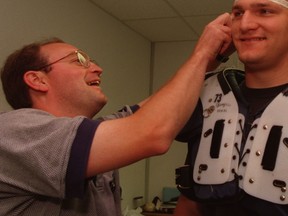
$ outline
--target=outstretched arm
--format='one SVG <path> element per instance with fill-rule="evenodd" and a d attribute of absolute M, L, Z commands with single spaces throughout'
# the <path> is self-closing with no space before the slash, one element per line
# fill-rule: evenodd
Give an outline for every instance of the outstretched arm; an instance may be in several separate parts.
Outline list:
<path fill-rule="evenodd" d="M 230 30 L 229 25 L 230 19 L 230 15 L 227 13 L 220 16 L 206 27 L 193 52 L 189 58 L 169 81 L 158 91 L 147 100 L 135 114 L 128 117 L 104 122 L 100 124 L 95 134 L 90 153 L 87 171 L 87 176 L 92 176 L 98 173 L 125 166 L 144 158 L 165 153 L 169 148 L 172 142 L 179 131 L 184 125 L 193 111 L 198 100 L 206 71 L 210 63 L 214 61 L 218 53 L 225 49 L 231 42 Z"/>

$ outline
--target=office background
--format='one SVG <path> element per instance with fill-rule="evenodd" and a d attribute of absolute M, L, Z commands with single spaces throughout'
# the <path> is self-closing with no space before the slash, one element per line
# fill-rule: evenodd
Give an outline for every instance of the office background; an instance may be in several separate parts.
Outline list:
<path fill-rule="evenodd" d="M 212 0 L 198 1 L 198 8 L 194 8 L 193 12 L 206 13 L 206 16 L 200 14 L 189 17 L 185 21 L 182 16 L 174 20 L 172 15 L 165 17 L 164 12 L 170 13 L 169 8 L 158 10 L 161 15 L 153 14 L 154 19 L 147 17 L 141 20 L 124 17 L 130 14 L 125 11 L 121 14 L 114 8 L 129 7 L 133 12 L 134 3 L 140 4 L 142 11 L 150 11 L 141 4 L 145 1 L 151 9 L 154 5 L 162 8 L 161 1 L 168 7 L 172 3 L 177 4 L 176 8 L 170 8 L 177 16 L 181 15 L 176 9 L 189 9 L 181 5 L 192 1 L 140 0 L 135 1 L 89 0 L 1 0 L 0 5 L 0 24 L 1 28 L 0 41 L 0 60 L 1 66 L 8 54 L 28 43 L 56 36 L 88 53 L 104 70 L 101 86 L 109 99 L 108 103 L 98 116 L 108 114 L 119 109 L 125 104 L 134 104 L 142 100 L 158 89 L 164 82 L 170 78 L 190 54 L 204 25 L 226 9 L 222 2 Z M 186 144 L 175 142 L 167 154 L 141 161 L 120 170 L 121 181 L 123 192 L 122 207 L 133 208 L 133 197 L 143 196 L 143 202 L 150 201 L 156 196 L 162 197 L 162 187 L 174 187 L 174 169 L 183 164 L 186 153 Z M 11 109 L 6 101 L 1 88 L 0 93 L 0 111 L 6 111 Z M 224 66 L 242 67 L 235 56 Z M 196 24 L 195 29 L 184 27 L 183 21 L 187 24 Z M 216 4 L 221 9 L 217 10 L 211 4 Z M 142 14 L 135 9 L 133 15 Z M 160 22 L 163 17 L 167 19 L 165 23 Z M 121 6 L 115 6 L 115 2 Z M 201 1 L 204 5 L 199 5 Z"/>

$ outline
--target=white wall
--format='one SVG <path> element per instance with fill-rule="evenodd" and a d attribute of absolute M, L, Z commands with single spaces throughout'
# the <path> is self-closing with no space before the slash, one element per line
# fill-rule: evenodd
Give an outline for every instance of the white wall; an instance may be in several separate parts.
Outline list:
<path fill-rule="evenodd" d="M 155 157 L 151 157 L 149 160 L 149 175 L 147 179 L 148 183 L 147 192 L 147 200 L 151 202 L 156 195 L 162 200 L 162 191 L 163 187 L 175 187 L 175 181 L 174 183 L 175 175 L 175 168 L 179 166 L 183 165 L 185 159 L 185 155 L 187 148 L 185 143 L 179 143 L 175 141 L 168 152 L 164 155 Z M 156 43 L 154 44 L 153 75 L 153 91 L 155 91 L 174 74 L 181 65 L 188 57 L 192 50 L 195 42 L 189 42 L 178 42 Z"/>
<path fill-rule="evenodd" d="M 91 57 L 97 61 L 104 70 L 102 86 L 109 99 L 108 104 L 101 114 L 107 114 L 118 109 L 124 104 L 133 104 L 148 96 L 149 92 L 150 61 L 151 43 L 144 39 L 111 17 L 104 13 L 88 1 L 80 0 L 0 0 L 0 24 L 1 28 L 0 41 L 0 62 L 1 66 L 8 54 L 25 44 L 52 36 L 56 36 L 86 51 Z M 120 170 L 123 190 L 123 206 L 131 205 L 133 196 L 144 195 L 145 177 L 145 160 L 134 165 Z M 0 111 L 10 109 L 5 100 L 1 89 L 0 96 Z"/>

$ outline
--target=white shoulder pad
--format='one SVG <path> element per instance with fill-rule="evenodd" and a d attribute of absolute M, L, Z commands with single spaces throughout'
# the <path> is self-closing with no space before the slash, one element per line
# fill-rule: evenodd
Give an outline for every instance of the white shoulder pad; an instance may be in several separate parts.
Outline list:
<path fill-rule="evenodd" d="M 230 91 L 226 94 L 224 94 L 218 81 L 217 75 L 214 75 L 205 81 L 201 96 L 201 100 L 203 107 L 203 117 L 204 115 L 203 127 L 200 144 L 197 155 L 194 168 L 193 178 L 196 183 L 203 184 L 221 184 L 234 179 L 233 169 L 237 169 L 237 160 L 232 156 L 239 155 L 235 153 L 234 143 L 241 140 L 241 134 L 237 134 L 237 131 L 240 131 L 238 120 L 240 119 L 244 119 L 238 112 L 238 105 L 232 91 Z"/>
<path fill-rule="evenodd" d="M 240 186 L 249 194 L 256 197 L 275 203 L 282 204 L 288 204 L 288 193 L 287 189 L 288 179 L 288 117 L 287 113 L 288 101 L 288 97 L 281 93 L 276 97 L 266 109 L 259 120 L 253 124 L 257 125 L 257 129 L 250 133 L 246 144 L 246 148 L 250 152 L 244 159 L 239 168 L 239 174 L 243 176 Z"/>

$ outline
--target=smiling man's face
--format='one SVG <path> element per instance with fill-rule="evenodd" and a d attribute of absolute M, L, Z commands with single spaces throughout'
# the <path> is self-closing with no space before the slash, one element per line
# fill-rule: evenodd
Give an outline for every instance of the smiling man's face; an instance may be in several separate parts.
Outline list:
<path fill-rule="evenodd" d="M 258 64 L 267 67 L 269 63 L 271 66 L 279 61 L 276 61 L 284 58 L 288 59 L 288 8 L 281 4 L 288 4 L 286 0 L 236 0 L 233 6 L 232 13 L 232 34 L 234 43 L 241 61 L 245 64 Z"/>
<path fill-rule="evenodd" d="M 96 64 L 89 61 L 88 65 L 83 65 L 77 56 L 77 48 L 69 44 L 63 43 L 55 43 L 53 44 L 46 45 L 41 48 L 41 54 L 47 58 L 48 62 L 58 62 L 50 66 L 51 70 L 45 74 L 49 89 L 47 92 L 49 100 L 57 106 L 62 108 L 66 107 L 67 112 L 77 115 L 83 115 L 89 117 L 91 117 L 101 110 L 108 100 L 100 88 L 102 69 Z M 57 60 L 61 59 L 61 61 Z"/>

